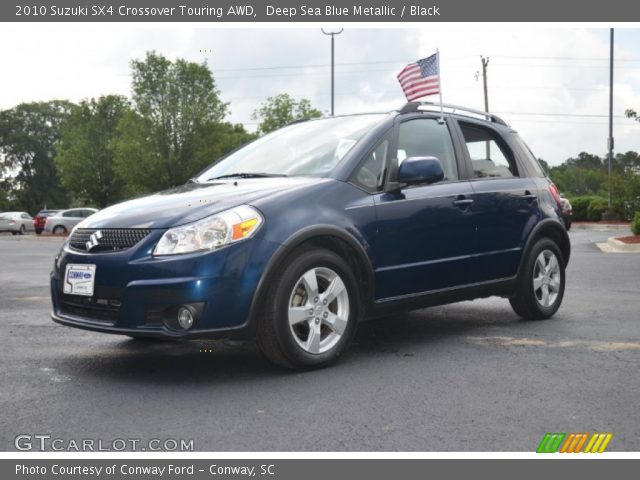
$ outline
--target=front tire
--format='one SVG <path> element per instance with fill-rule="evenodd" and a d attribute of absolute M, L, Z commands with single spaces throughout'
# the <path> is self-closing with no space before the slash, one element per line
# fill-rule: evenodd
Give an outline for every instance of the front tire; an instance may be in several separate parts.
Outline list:
<path fill-rule="evenodd" d="M 67 229 L 63 226 L 57 226 L 53 229 L 52 233 L 55 235 L 62 235 L 67 233 Z"/>
<path fill-rule="evenodd" d="M 537 241 L 529 253 L 520 278 L 515 295 L 509 299 L 513 310 L 521 317 L 528 320 L 541 320 L 550 318 L 556 313 L 560 306 L 563 298 L 565 286 L 565 269 L 564 260 L 558 247 L 553 241 L 547 238 L 543 238 Z"/>
<path fill-rule="evenodd" d="M 264 355 L 272 362 L 282 367 L 299 370 L 325 367 L 337 360 L 347 348 L 353 337 L 361 310 L 358 286 L 352 269 L 343 258 L 329 250 L 317 248 L 305 248 L 297 251 L 285 261 L 266 297 L 263 314 L 258 321 L 257 343 Z"/>
<path fill-rule="evenodd" d="M 21 225 L 19 232 L 18 232 L 21 236 L 25 234 L 26 229 L 24 225 Z"/>

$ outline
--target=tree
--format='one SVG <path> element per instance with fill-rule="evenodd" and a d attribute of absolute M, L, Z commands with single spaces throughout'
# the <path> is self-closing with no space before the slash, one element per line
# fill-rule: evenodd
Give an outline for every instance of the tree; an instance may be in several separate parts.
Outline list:
<path fill-rule="evenodd" d="M 129 109 L 129 104 L 125 97 L 114 95 L 109 95 L 83 102 L 73 109 L 62 131 L 61 138 L 57 146 L 56 164 L 63 184 L 77 202 L 103 208 L 122 199 L 124 186 L 114 167 L 113 143 L 118 137 L 117 126 Z"/>
<path fill-rule="evenodd" d="M 54 161 L 56 144 L 63 124 L 67 118 L 73 105 L 68 101 L 54 100 L 46 102 L 23 103 L 13 108 L 0 112 L 0 174 L 4 183 L 10 185 L 11 189 L 8 196 L 13 209 L 35 213 L 46 205 L 49 209 L 65 207 L 68 201 L 66 194 L 60 183 Z"/>
<path fill-rule="evenodd" d="M 217 126 L 223 120 L 228 106 L 221 101 L 212 74 L 206 64 L 198 64 L 179 59 L 173 62 L 151 51 L 144 60 L 133 60 L 131 64 L 133 83 L 133 110 L 124 115 L 118 126 L 120 138 L 113 144 L 117 171 L 126 183 L 127 190 L 131 193 L 159 190 L 184 183 L 194 174 L 208 164 L 221 149 Z"/>
<path fill-rule="evenodd" d="M 307 118 L 315 118 L 323 116 L 321 111 L 312 107 L 310 101 L 306 99 L 302 99 L 297 101 L 288 94 L 284 93 L 270 98 L 252 113 L 252 119 L 259 121 L 258 131 L 264 134 L 282 127 L 294 121 Z"/>
<path fill-rule="evenodd" d="M 640 118 L 635 110 L 631 109 L 627 109 L 625 112 L 625 115 L 629 118 L 635 119 L 636 121 L 640 122 Z"/>

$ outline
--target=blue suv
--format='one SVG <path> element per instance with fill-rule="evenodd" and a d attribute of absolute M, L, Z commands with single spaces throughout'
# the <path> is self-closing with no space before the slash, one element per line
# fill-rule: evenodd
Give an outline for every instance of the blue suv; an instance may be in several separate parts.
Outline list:
<path fill-rule="evenodd" d="M 144 339 L 253 338 L 269 360 L 289 368 L 302 369 L 326 366 L 346 350 L 360 321 L 407 310 L 496 295 L 506 297 L 517 314 L 526 319 L 548 319 L 558 310 L 563 297 L 570 242 L 562 220 L 558 193 L 521 137 L 496 115 L 448 105 L 443 116 L 434 104 L 413 102 L 392 113 L 342 116 L 297 122 L 262 137 L 219 160 L 183 186 L 109 207 L 84 220 L 75 228 L 58 255 L 51 275 L 52 319 L 64 325 Z"/>

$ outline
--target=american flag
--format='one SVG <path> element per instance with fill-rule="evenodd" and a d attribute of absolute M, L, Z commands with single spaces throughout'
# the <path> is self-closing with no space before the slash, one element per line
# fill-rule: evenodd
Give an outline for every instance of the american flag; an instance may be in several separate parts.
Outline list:
<path fill-rule="evenodd" d="M 439 63 L 438 52 L 428 57 L 407 65 L 397 76 L 399 82 L 408 101 L 412 101 L 421 97 L 440 93 L 440 86 Z"/>

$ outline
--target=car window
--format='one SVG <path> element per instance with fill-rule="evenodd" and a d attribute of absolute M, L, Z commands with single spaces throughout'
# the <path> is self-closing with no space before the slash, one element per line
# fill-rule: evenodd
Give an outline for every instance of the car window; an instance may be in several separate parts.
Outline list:
<path fill-rule="evenodd" d="M 69 217 L 76 218 L 81 217 L 80 212 L 79 210 L 70 210 L 65 212 L 64 212 L 62 216 L 65 217 Z"/>
<path fill-rule="evenodd" d="M 388 165 L 388 159 L 389 139 L 385 137 L 373 150 L 367 157 L 363 163 L 357 168 L 352 177 L 352 182 L 368 191 L 373 192 L 380 191 L 384 183 Z"/>
<path fill-rule="evenodd" d="M 83 215 L 81 215 L 85 218 L 88 217 L 94 213 L 96 213 L 92 210 L 90 210 L 86 209 L 82 211 L 83 213 Z"/>
<path fill-rule="evenodd" d="M 497 178 L 518 176 L 512 154 L 503 142 L 499 139 L 497 134 L 489 129 L 473 125 L 461 123 L 460 125 L 470 157 L 475 178 L 497 177 Z"/>
<path fill-rule="evenodd" d="M 441 162 L 444 173 L 444 181 L 458 180 L 458 173 L 453 145 L 447 125 L 442 123 L 435 119 L 415 119 L 400 124 L 399 132 L 397 156 L 399 166 L 406 158 L 417 157 L 432 156 L 438 158 Z"/>
<path fill-rule="evenodd" d="M 23 220 L 24 219 L 31 219 L 31 218 L 28 214 L 24 213 L 22 215 Z"/>

